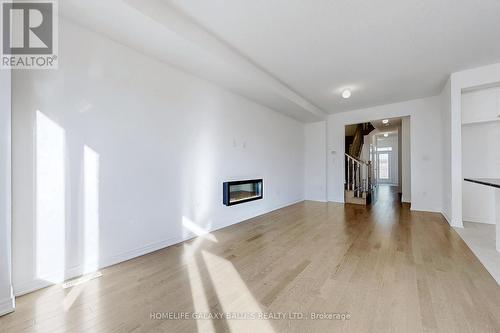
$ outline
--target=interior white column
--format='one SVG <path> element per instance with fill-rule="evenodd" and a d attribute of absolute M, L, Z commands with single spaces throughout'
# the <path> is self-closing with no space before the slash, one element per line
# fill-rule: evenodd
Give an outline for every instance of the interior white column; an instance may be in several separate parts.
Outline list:
<path fill-rule="evenodd" d="M 8 313 L 14 310 L 15 303 L 12 290 L 11 271 L 11 73 L 7 70 L 0 70 L 0 315 Z"/>
<path fill-rule="evenodd" d="M 496 230 L 496 250 L 500 252 L 500 189 L 497 188 L 495 191 L 495 212 Z"/>

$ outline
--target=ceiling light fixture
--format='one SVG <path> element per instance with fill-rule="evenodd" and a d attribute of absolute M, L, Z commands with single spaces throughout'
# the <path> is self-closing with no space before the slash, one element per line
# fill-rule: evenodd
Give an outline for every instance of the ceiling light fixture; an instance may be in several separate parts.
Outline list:
<path fill-rule="evenodd" d="M 345 89 L 342 93 L 342 97 L 345 99 L 347 99 L 351 97 L 351 91 L 349 89 Z"/>
<path fill-rule="evenodd" d="M 384 137 L 388 137 L 390 135 L 388 133 L 384 133 Z"/>
<path fill-rule="evenodd" d="M 389 120 L 387 119 L 385 119 L 383 120 L 382 121 L 383 124 L 388 124 L 389 122 Z"/>

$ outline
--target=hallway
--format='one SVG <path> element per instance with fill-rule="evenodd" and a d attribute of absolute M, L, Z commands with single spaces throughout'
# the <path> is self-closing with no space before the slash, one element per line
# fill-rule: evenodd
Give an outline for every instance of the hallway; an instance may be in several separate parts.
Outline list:
<path fill-rule="evenodd" d="M 378 209 L 392 209 L 397 206 L 402 204 L 401 201 L 401 196 L 398 192 L 399 189 L 398 186 L 383 184 L 379 184 L 375 192 L 376 198 L 375 203 L 372 205 Z M 402 205 L 409 206 L 409 204 L 405 204 Z"/>

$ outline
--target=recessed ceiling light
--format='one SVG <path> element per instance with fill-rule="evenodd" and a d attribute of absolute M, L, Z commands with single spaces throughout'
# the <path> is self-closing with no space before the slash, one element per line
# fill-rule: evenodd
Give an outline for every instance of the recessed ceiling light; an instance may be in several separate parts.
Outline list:
<path fill-rule="evenodd" d="M 387 119 L 385 119 L 383 120 L 382 121 L 383 124 L 388 124 L 389 122 L 389 120 Z"/>
<path fill-rule="evenodd" d="M 347 99 L 351 97 L 351 91 L 349 89 L 345 89 L 342 93 L 342 97 L 345 99 Z"/>
<path fill-rule="evenodd" d="M 389 134 L 388 133 L 384 133 L 384 137 L 388 137 Z"/>

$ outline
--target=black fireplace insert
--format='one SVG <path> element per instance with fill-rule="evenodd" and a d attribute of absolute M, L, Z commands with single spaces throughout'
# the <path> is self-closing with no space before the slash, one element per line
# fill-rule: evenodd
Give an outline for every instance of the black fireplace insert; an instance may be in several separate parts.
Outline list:
<path fill-rule="evenodd" d="M 257 200 L 263 198 L 263 179 L 253 179 L 251 180 L 247 180 L 224 182 L 223 185 L 223 202 L 225 206 L 230 206 L 246 202 Z"/>

